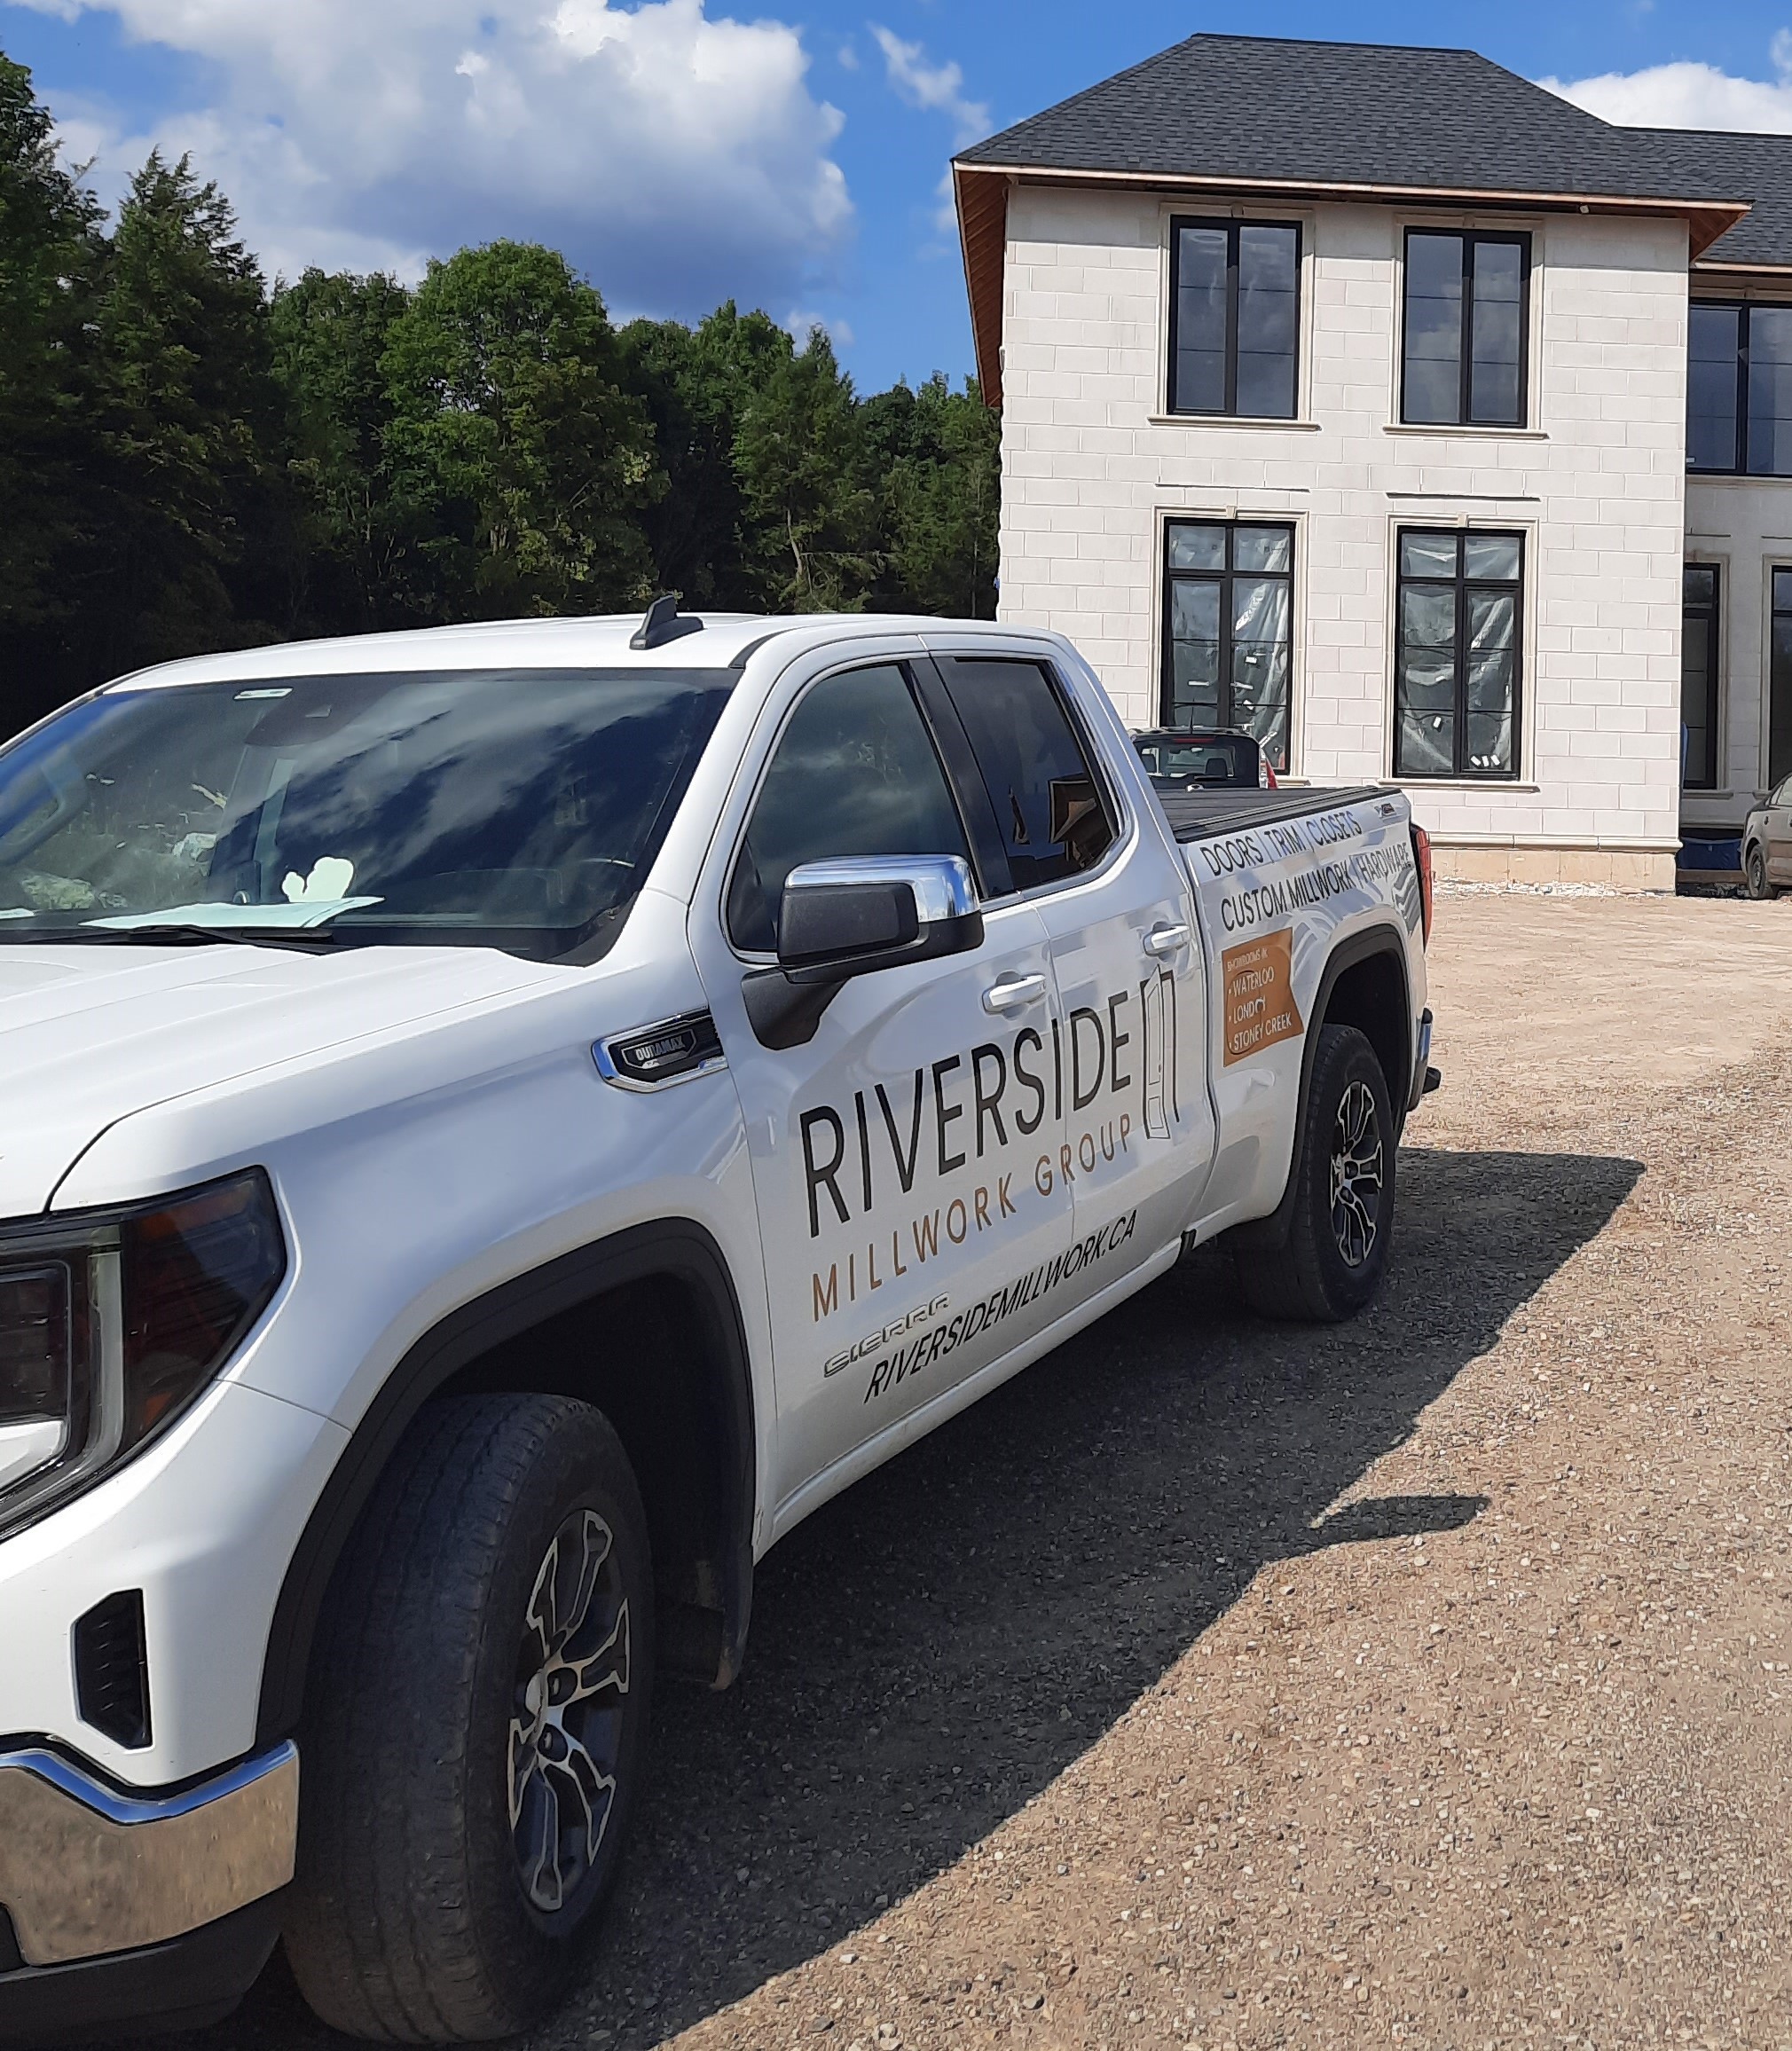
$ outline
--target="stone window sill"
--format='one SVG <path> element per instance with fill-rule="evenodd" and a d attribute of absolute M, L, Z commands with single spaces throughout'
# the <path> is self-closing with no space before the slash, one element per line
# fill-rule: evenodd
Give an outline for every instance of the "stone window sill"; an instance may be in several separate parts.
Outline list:
<path fill-rule="evenodd" d="M 1384 423 L 1383 431 L 1390 435 L 1427 437 L 1544 441 L 1551 438 L 1547 431 L 1539 428 L 1398 422 Z"/>
<path fill-rule="evenodd" d="M 1397 782 L 1399 788 L 1411 791 L 1493 792 L 1513 795 L 1538 795 L 1542 790 L 1539 784 L 1499 778 L 1435 778 L 1411 775 L 1403 779 L 1388 778 L 1389 782 Z"/>
<path fill-rule="evenodd" d="M 1147 415 L 1148 424 L 1156 427 L 1178 427 L 1199 428 L 1238 428 L 1292 431 L 1318 431 L 1321 424 L 1316 420 L 1270 417 L 1193 413 Z"/>

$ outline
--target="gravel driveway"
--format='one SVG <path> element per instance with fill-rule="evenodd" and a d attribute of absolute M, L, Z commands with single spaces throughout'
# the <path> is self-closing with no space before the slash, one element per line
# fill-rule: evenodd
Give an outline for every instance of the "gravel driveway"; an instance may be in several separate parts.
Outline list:
<path fill-rule="evenodd" d="M 631 1868 L 581 1997 L 531 2042 L 548 2047 L 895 2046 L 1482 2046 L 1792 2043 L 1787 1820 L 1792 1788 L 1792 1444 L 1785 1338 L 1792 1083 L 1792 904 L 1446 894 L 1432 952 L 1443 1090 L 1409 1127 L 1391 1286 L 1358 1324 L 1324 1332 L 1260 1324 L 1233 1304 L 1221 1261 L 1204 1254 L 813 1518 L 761 1568 L 746 1677 L 727 1697 L 667 1689 Z M 292 2051 L 326 2044 L 277 1966 L 232 2022 L 180 2041 L 197 2051 Z"/>

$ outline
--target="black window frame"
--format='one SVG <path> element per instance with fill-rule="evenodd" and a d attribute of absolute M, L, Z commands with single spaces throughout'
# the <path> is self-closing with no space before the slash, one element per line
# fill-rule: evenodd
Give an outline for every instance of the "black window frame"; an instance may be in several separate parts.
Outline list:
<path fill-rule="evenodd" d="M 1294 589 L 1298 523 L 1287 518 L 1239 516 L 1230 519 L 1175 515 L 1164 520 L 1162 546 L 1163 585 L 1160 631 L 1159 727 L 1176 729 L 1174 617 L 1175 589 L 1177 581 L 1218 583 L 1221 591 L 1219 678 L 1221 699 L 1215 728 L 1244 732 L 1231 705 L 1234 609 L 1230 589 L 1236 578 L 1284 578 L 1289 589 L 1288 682 L 1285 761 L 1271 765 L 1278 774 L 1285 774 L 1293 758 L 1293 719 L 1297 671 Z M 1238 570 L 1234 565 L 1234 537 L 1239 529 L 1272 529 L 1287 533 L 1289 543 L 1289 568 L 1285 571 Z M 1173 568 L 1170 562 L 1171 538 L 1175 529 L 1194 527 L 1221 530 L 1226 536 L 1224 565 L 1220 571 Z"/>
<path fill-rule="evenodd" d="M 1407 521 L 1395 528 L 1392 758 L 1396 779 L 1423 782 L 1469 782 L 1496 784 L 1518 782 L 1521 774 L 1523 739 L 1525 591 L 1528 537 L 1522 530 L 1502 527 L 1451 528 Z M 1453 582 L 1455 595 L 1455 672 L 1453 680 L 1452 766 L 1445 772 L 1403 770 L 1398 764 L 1402 712 L 1401 683 L 1405 655 L 1403 593 L 1409 585 L 1437 589 Z M 1504 769 L 1477 769 L 1466 766 L 1468 708 L 1467 596 L 1470 589 L 1512 592 L 1515 599 L 1513 667 L 1511 766 Z M 1447 533 L 1456 540 L 1456 569 L 1453 579 L 1409 576 L 1402 565 L 1405 536 Z M 1512 580 L 1467 577 L 1465 569 L 1466 544 L 1472 539 L 1513 539 L 1519 546 L 1519 575 Z"/>
<path fill-rule="evenodd" d="M 1775 675 L 1780 622 L 1792 623 L 1792 598 L 1784 605 L 1780 604 L 1780 578 L 1792 578 L 1792 562 L 1769 563 L 1767 571 L 1769 608 L 1766 690 L 1766 788 L 1775 791 L 1782 782 L 1792 781 L 1792 674 L 1781 679 Z M 1786 717 L 1776 720 L 1775 711 L 1783 707 Z"/>
<path fill-rule="evenodd" d="M 1707 756 L 1708 774 L 1696 777 L 1691 774 L 1691 764 L 1682 756 L 1681 789 L 1691 791 L 1709 792 L 1718 789 L 1720 725 L 1723 698 L 1722 674 L 1719 666 L 1724 575 L 1721 564 L 1690 561 L 1683 564 L 1682 627 L 1682 691 L 1684 703 L 1686 638 L 1690 622 L 1696 617 L 1702 619 L 1709 696 Z M 1686 571 L 1709 572 L 1711 579 L 1711 595 L 1709 601 L 1690 601 L 1685 589 Z"/>
<path fill-rule="evenodd" d="M 1302 279 L 1304 240 L 1300 219 L 1253 219 L 1175 215 L 1169 219 L 1169 296 L 1165 397 L 1167 414 L 1179 418 L 1218 420 L 1299 420 L 1301 397 Z M 1238 408 L 1239 233 L 1246 229 L 1292 230 L 1294 236 L 1293 373 L 1289 409 L 1285 414 L 1241 414 Z M 1225 405 L 1217 409 L 1186 406 L 1177 404 L 1178 332 L 1180 321 L 1181 232 L 1185 228 L 1224 232 L 1228 236 L 1227 256 Z"/>
<path fill-rule="evenodd" d="M 1750 328 L 1754 311 L 1792 311 L 1792 303 L 1786 301 L 1717 300 L 1701 297 L 1689 303 L 1688 342 L 1689 366 L 1686 468 L 1688 475 L 1754 477 L 1778 479 L 1792 477 L 1792 468 L 1781 470 L 1756 470 L 1749 467 L 1749 448 L 1752 422 L 1749 404 L 1751 356 Z M 1737 342 L 1735 422 L 1732 462 L 1722 465 L 1696 464 L 1694 460 L 1691 444 L 1690 334 L 1692 311 L 1702 309 L 1737 314 Z"/>
<path fill-rule="evenodd" d="M 1459 229 L 1414 223 L 1407 225 L 1403 237 L 1400 350 L 1400 417 L 1402 425 L 1477 430 L 1524 429 L 1529 423 L 1529 349 L 1533 235 L 1527 230 Z M 1458 418 L 1453 421 L 1415 421 L 1410 417 L 1408 339 L 1411 269 L 1411 247 L 1414 235 L 1459 240 L 1462 249 L 1462 291 Z M 1521 254 L 1519 309 L 1517 412 L 1513 419 L 1478 420 L 1472 417 L 1473 326 L 1474 315 L 1473 250 L 1481 244 L 1517 247 Z"/>

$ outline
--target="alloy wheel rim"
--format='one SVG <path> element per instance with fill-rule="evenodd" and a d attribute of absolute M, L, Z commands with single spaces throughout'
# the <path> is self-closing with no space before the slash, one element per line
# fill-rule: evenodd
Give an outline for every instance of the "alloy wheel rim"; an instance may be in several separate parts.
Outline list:
<path fill-rule="evenodd" d="M 1346 1091 L 1335 1116 L 1330 1164 L 1331 1212 L 1334 1238 L 1340 1255 L 1348 1268 L 1360 1268 L 1368 1261 L 1377 1243 L 1384 1180 L 1383 1143 L 1373 1094 L 1364 1083 L 1354 1081 Z"/>
<path fill-rule="evenodd" d="M 612 1528 L 598 1513 L 587 1508 L 571 1512 L 556 1532 L 538 1570 L 519 1646 L 508 1742 L 508 1809 L 514 1855 L 524 1892 L 536 1910 L 554 1914 L 576 1898 L 595 1866 L 615 1803 L 624 1709 L 630 1686 L 629 1612 Z"/>

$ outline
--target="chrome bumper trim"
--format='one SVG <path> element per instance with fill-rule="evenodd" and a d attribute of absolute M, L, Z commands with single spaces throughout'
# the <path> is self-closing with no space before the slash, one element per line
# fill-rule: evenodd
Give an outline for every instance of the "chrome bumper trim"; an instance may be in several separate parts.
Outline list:
<path fill-rule="evenodd" d="M 51 1752 L 36 1748 L 0 1754 L 0 1906 L 8 1911 L 25 1964 L 41 1968 L 161 1943 L 231 1913 L 286 1886 L 293 1877 L 297 1827 L 299 1767 L 296 1747 L 289 1741 L 183 1793 L 158 1799 L 124 1796 Z"/>

